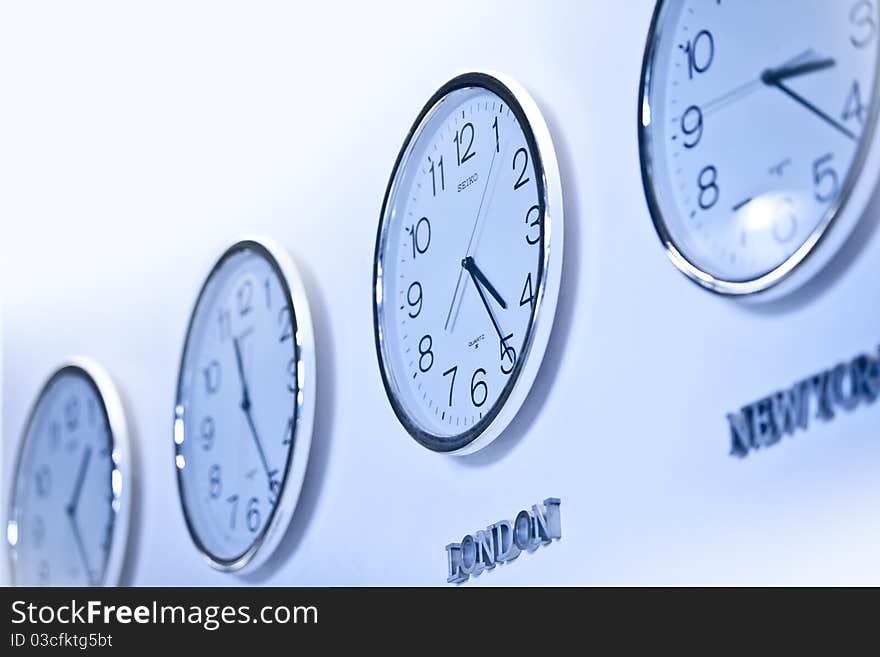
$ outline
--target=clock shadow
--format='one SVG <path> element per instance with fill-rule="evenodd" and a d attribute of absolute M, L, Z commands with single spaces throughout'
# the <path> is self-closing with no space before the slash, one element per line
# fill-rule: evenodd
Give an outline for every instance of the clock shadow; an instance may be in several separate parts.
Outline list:
<path fill-rule="evenodd" d="M 880 222 L 880 186 L 876 186 L 856 226 L 835 254 L 831 258 L 828 263 L 813 275 L 811 279 L 795 290 L 777 299 L 762 301 L 758 299 L 753 302 L 734 299 L 745 311 L 767 316 L 780 315 L 794 311 L 809 304 L 822 295 L 833 285 L 862 253 L 875 233 Z"/>
<path fill-rule="evenodd" d="M 557 158 L 562 196 L 564 223 L 563 261 L 559 295 L 549 341 L 540 367 L 531 389 L 513 420 L 500 437 L 481 450 L 472 454 L 455 457 L 457 463 L 469 467 L 483 467 L 500 461 L 513 451 L 529 432 L 533 423 L 554 387 L 554 383 L 569 341 L 577 301 L 581 266 L 580 206 L 574 172 L 567 142 L 558 136 L 564 133 L 556 130 L 557 122 L 550 106 L 535 95 L 550 132 Z"/>
<path fill-rule="evenodd" d="M 319 288 L 312 274 L 302 259 L 297 259 L 296 263 L 306 292 L 313 325 L 312 329 L 315 337 L 316 403 L 311 445 L 305 475 L 299 497 L 292 518 L 284 536 L 271 557 L 254 571 L 240 576 L 243 581 L 252 584 L 261 584 L 280 573 L 287 562 L 294 556 L 315 512 L 323 488 L 329 455 L 334 422 L 335 358 L 333 351 L 332 325 Z"/>

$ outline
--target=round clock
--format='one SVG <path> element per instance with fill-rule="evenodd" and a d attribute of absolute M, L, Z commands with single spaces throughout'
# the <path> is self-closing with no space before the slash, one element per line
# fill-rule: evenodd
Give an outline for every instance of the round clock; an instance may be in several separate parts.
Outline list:
<path fill-rule="evenodd" d="M 118 585 L 125 555 L 131 506 L 130 447 L 125 417 L 119 395 L 108 374 L 93 361 L 76 358 L 58 369 L 43 387 L 27 422 L 14 475 L 7 531 L 13 583 L 26 586 L 87 586 Z"/>
<path fill-rule="evenodd" d="M 876 165 L 866 166 L 876 120 L 880 17 L 875 0 L 826 0 L 805 5 L 798 0 L 723 2 L 661 0 L 656 7 L 643 65 L 639 132 L 643 182 L 655 226 L 674 264 L 693 281 L 718 293 L 741 295 L 763 292 L 784 282 L 781 290 L 793 289 L 825 264 L 858 221 L 872 189 Z M 855 194 L 862 173 L 866 179 Z"/>
<path fill-rule="evenodd" d="M 560 286 L 563 238 L 562 202 L 556 158 L 550 134 L 536 103 L 516 82 L 496 74 L 470 73 L 454 78 L 437 91 L 418 116 L 400 152 L 385 195 L 375 250 L 374 275 L 374 329 L 381 374 L 393 409 L 408 432 L 425 447 L 440 452 L 461 454 L 476 451 L 495 439 L 512 420 L 531 388 L 548 341 Z"/>
<path fill-rule="evenodd" d="M 310 448 L 315 402 L 315 354 L 310 313 L 303 285 L 290 255 L 281 247 L 266 240 L 244 240 L 230 247 L 213 267 L 199 295 L 189 325 L 180 370 L 175 411 L 174 438 L 179 489 L 186 523 L 196 546 L 211 566 L 224 571 L 256 568 L 268 558 L 279 543 L 293 515 L 304 477 Z"/>

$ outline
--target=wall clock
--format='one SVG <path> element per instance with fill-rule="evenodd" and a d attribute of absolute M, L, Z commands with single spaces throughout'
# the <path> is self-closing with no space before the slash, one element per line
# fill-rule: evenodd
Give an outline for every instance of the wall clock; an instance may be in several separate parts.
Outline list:
<path fill-rule="evenodd" d="M 664 0 L 657 4 L 644 59 L 641 94 L 639 137 L 644 186 L 654 223 L 672 261 L 691 280 L 718 293 L 738 295 L 791 290 L 825 265 L 858 221 L 876 178 L 876 162 L 866 166 L 876 122 L 880 16 L 875 0 L 826 0 L 805 5 L 797 0 L 732 2 L 684 0 Z"/>
<path fill-rule="evenodd" d="M 7 522 L 7 539 L 10 551 L 13 583 L 26 586 L 98 586 L 119 584 L 125 555 L 131 506 L 131 454 L 125 416 L 119 395 L 109 375 L 94 361 L 75 358 L 61 367 L 49 379 L 38 396 L 26 426 L 13 476 L 10 513 Z"/>
<path fill-rule="evenodd" d="M 197 299 L 188 328 L 179 375 L 174 426 L 177 476 L 184 516 L 193 541 L 208 563 L 221 571 L 255 569 L 273 554 L 293 516 L 305 474 L 310 447 L 315 404 L 315 351 L 310 313 L 304 288 L 293 261 L 283 248 L 266 239 L 241 241 L 230 247 L 213 267 Z"/>
<path fill-rule="evenodd" d="M 494 440 L 512 420 L 531 388 L 549 339 L 560 286 L 563 246 L 562 202 L 557 161 L 548 128 L 535 102 L 519 84 L 501 75 L 469 72 L 451 80 L 436 92 L 418 116 L 400 152 L 385 195 L 375 250 L 374 273 L 374 329 L 381 374 L 393 409 L 407 431 L 422 445 L 437 452 L 460 454 L 476 451 Z"/>

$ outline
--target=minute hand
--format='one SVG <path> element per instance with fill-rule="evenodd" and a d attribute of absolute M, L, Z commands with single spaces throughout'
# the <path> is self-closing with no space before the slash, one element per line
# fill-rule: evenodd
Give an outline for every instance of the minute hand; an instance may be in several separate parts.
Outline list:
<path fill-rule="evenodd" d="M 784 84 L 782 80 L 823 69 L 834 65 L 834 60 L 824 60 L 816 62 L 775 70 L 767 70 L 762 74 L 761 79 L 766 85 L 775 87 L 794 100 L 853 141 L 857 141 L 857 136 L 851 131 L 808 100 Z"/>
<path fill-rule="evenodd" d="M 462 267 L 471 274 L 486 288 L 496 301 L 500 305 L 502 309 L 507 309 L 507 304 L 496 289 L 477 265 L 473 257 L 468 256 L 462 260 Z"/>

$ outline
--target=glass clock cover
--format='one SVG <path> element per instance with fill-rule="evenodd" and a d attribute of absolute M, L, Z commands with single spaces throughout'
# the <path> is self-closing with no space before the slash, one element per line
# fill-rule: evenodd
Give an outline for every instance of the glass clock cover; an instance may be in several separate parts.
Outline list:
<path fill-rule="evenodd" d="M 547 128 L 534 102 L 516 82 L 494 75 L 475 73 L 457 77 L 438 91 L 419 116 L 394 168 L 384 204 L 376 247 L 374 303 L 377 349 L 384 383 L 395 412 L 411 436 L 434 451 L 465 453 L 489 444 L 512 419 L 533 382 L 548 339 L 558 293 L 562 254 L 562 212 L 555 155 Z"/>
<path fill-rule="evenodd" d="M 212 566 L 225 571 L 258 566 L 272 553 L 290 521 L 301 488 L 310 446 L 315 392 L 311 322 L 304 290 L 292 261 L 282 248 L 265 240 L 242 240 L 228 250 L 213 268 L 199 296 L 190 323 L 179 377 L 174 436 L 179 487 L 186 522 L 197 547 Z"/>
<path fill-rule="evenodd" d="M 11 510 L 7 524 L 7 540 L 11 550 L 13 583 L 28 586 L 93 586 L 118 584 L 125 552 L 130 508 L 129 449 L 125 419 L 119 397 L 108 375 L 95 363 L 80 358 L 60 368 L 46 383 L 35 404 L 25 431 L 14 476 Z"/>
<path fill-rule="evenodd" d="M 880 15 L 874 0 L 825 0 L 805 4 L 799 0 L 721 2 L 666 0 L 658 3 L 645 57 L 640 118 L 641 155 L 645 188 L 655 225 L 674 263 L 693 280 L 717 292 L 736 294 L 759 292 L 778 284 L 811 254 L 841 213 L 860 174 L 871 140 L 876 113 Z"/>

